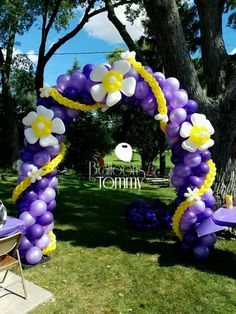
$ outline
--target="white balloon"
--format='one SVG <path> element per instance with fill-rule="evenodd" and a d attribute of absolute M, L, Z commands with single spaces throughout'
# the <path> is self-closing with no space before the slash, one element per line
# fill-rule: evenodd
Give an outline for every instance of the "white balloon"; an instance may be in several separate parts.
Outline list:
<path fill-rule="evenodd" d="M 121 143 L 117 145 L 115 149 L 115 153 L 116 157 L 122 161 L 126 162 L 130 162 L 132 159 L 132 153 L 133 155 L 132 147 L 127 143 Z"/>

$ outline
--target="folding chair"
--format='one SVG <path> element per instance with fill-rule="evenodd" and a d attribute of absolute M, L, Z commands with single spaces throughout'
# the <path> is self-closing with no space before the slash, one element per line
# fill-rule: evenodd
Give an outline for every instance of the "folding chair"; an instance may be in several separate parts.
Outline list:
<path fill-rule="evenodd" d="M 18 247 L 21 241 L 22 235 L 22 233 L 18 233 L 2 238 L 0 238 L 0 272 L 5 270 L 5 273 L 2 281 L 0 281 L 0 284 L 3 284 L 7 276 L 9 268 L 10 268 L 15 265 L 18 265 L 20 272 L 21 279 L 15 280 L 15 281 L 3 286 L 0 285 L 0 290 L 4 289 L 5 291 L 9 287 L 16 283 L 21 282 L 24 292 L 24 298 L 26 299 L 27 296 L 25 284 L 22 271 L 22 268 Z"/>

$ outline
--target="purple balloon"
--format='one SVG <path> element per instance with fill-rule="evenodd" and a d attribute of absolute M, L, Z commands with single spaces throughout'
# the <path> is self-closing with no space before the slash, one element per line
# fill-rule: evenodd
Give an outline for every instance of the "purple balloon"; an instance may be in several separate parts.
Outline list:
<path fill-rule="evenodd" d="M 28 250 L 26 254 L 26 261 L 30 264 L 34 264 L 32 265 L 39 263 L 41 261 L 42 257 L 42 251 L 36 246 L 34 246 Z"/>
<path fill-rule="evenodd" d="M 141 105 L 142 107 L 145 111 L 149 111 L 153 110 L 157 106 L 155 98 L 151 95 L 147 97 L 141 101 Z"/>
<path fill-rule="evenodd" d="M 197 216 L 198 220 L 198 222 L 202 222 L 206 219 L 212 216 L 213 212 L 212 209 L 208 208 L 205 208 L 205 210 Z"/>
<path fill-rule="evenodd" d="M 42 200 L 37 200 L 33 202 L 30 207 L 30 213 L 35 217 L 43 215 L 46 212 L 47 208 L 47 204 Z"/>
<path fill-rule="evenodd" d="M 21 169 L 20 169 L 22 173 L 23 174 L 27 176 L 28 172 L 30 172 L 35 166 L 33 162 L 27 161 L 29 162 L 25 162 L 21 165 Z"/>
<path fill-rule="evenodd" d="M 22 200 L 18 200 L 16 203 L 16 205 L 15 205 L 19 213 L 21 213 L 25 211 L 28 211 L 30 207 L 30 203 L 26 201 Z"/>
<path fill-rule="evenodd" d="M 43 226 L 45 226 L 49 225 L 53 222 L 53 218 L 54 218 L 52 213 L 50 211 L 46 211 L 45 214 L 44 214 L 41 216 L 37 218 L 37 223 Z"/>
<path fill-rule="evenodd" d="M 60 145 L 56 145 L 54 146 L 50 146 L 45 149 L 50 155 L 52 157 L 54 157 L 59 154 L 61 150 L 61 146 Z"/>
<path fill-rule="evenodd" d="M 36 193 L 32 190 L 26 190 L 22 195 L 23 200 L 28 201 L 30 203 L 38 199 L 36 198 L 38 197 Z"/>
<path fill-rule="evenodd" d="M 180 165 L 176 165 L 175 169 L 174 167 L 174 172 L 175 176 L 180 177 L 186 177 L 190 175 L 191 173 L 191 168 L 187 166 L 184 164 L 178 164 Z"/>
<path fill-rule="evenodd" d="M 195 203 L 189 208 L 193 213 L 197 215 L 203 212 L 204 212 L 205 208 L 205 203 L 203 201 L 199 200 L 200 201 L 195 201 Z"/>
<path fill-rule="evenodd" d="M 72 118 L 73 119 L 77 117 L 79 112 L 78 110 L 74 110 L 74 109 L 67 108 L 66 110 L 68 117 Z"/>
<path fill-rule="evenodd" d="M 33 244 L 28 240 L 26 236 L 23 236 L 20 243 L 19 248 L 21 250 L 26 251 L 30 249 L 32 246 L 33 248 Z"/>
<path fill-rule="evenodd" d="M 26 236 L 30 238 L 29 239 L 33 240 L 41 238 L 44 232 L 44 230 L 42 226 L 39 224 L 37 223 L 35 224 L 27 230 L 27 232 Z"/>
<path fill-rule="evenodd" d="M 56 205 L 57 205 L 56 200 L 51 201 L 47 206 L 47 210 L 49 211 L 53 211 L 51 210 L 55 209 Z"/>
<path fill-rule="evenodd" d="M 208 196 L 210 197 L 206 197 L 208 198 L 204 200 L 206 207 L 209 207 L 210 208 L 214 206 L 216 202 L 216 201 L 214 196 Z"/>
<path fill-rule="evenodd" d="M 49 182 L 47 178 L 45 177 L 44 176 L 41 180 L 37 180 L 34 185 L 35 189 L 39 191 L 40 190 L 42 190 L 46 188 L 47 187 L 48 187 Z"/>
<path fill-rule="evenodd" d="M 55 199 L 56 195 L 56 193 L 54 189 L 50 187 L 47 187 L 43 192 L 39 193 L 38 197 L 40 197 L 38 198 L 48 204 L 53 200 Z"/>
<path fill-rule="evenodd" d="M 135 91 L 134 96 L 138 99 L 144 99 L 148 94 L 150 89 L 148 85 L 145 81 L 141 81 L 137 82 Z"/>
<path fill-rule="evenodd" d="M 197 167 L 193 168 L 193 172 L 198 176 L 202 176 L 206 175 L 209 171 L 210 170 L 208 165 L 204 162 L 201 162 Z"/>
<path fill-rule="evenodd" d="M 139 79 L 139 75 L 136 70 L 132 67 L 131 67 L 129 71 L 124 75 L 124 78 L 133 77 L 137 80 L 136 81 Z"/>
<path fill-rule="evenodd" d="M 34 217 L 27 211 L 25 211 L 19 216 L 19 220 L 20 219 L 24 221 L 24 224 L 25 228 L 28 228 L 34 225 L 36 221 Z"/>
<path fill-rule="evenodd" d="M 86 64 L 83 69 L 83 73 L 87 79 L 89 78 L 90 74 L 95 67 L 95 65 L 91 64 Z"/>
<path fill-rule="evenodd" d="M 211 152 L 208 150 L 201 152 L 202 161 L 204 162 L 210 159 L 211 159 Z"/>
<path fill-rule="evenodd" d="M 184 158 L 184 162 L 186 166 L 190 167 L 194 167 L 198 166 L 201 162 L 201 158 L 200 154 L 195 152 L 196 153 L 186 153 L 185 157 Z"/>
<path fill-rule="evenodd" d="M 186 92 L 185 92 L 181 90 L 178 91 L 174 93 L 171 101 L 170 104 L 173 108 L 177 108 L 184 107 L 186 104 L 188 100 L 188 96 L 187 96 Z"/>
<path fill-rule="evenodd" d="M 208 258 L 209 254 L 209 250 L 207 246 L 201 243 L 197 244 L 193 249 L 193 253 L 194 257 L 200 260 L 204 260 Z"/>
<path fill-rule="evenodd" d="M 200 178 L 196 176 L 190 176 L 189 179 L 189 184 L 190 186 L 199 187 L 203 184 L 203 180 Z"/>
<path fill-rule="evenodd" d="M 196 222 L 197 221 L 197 217 L 195 213 L 191 210 L 189 209 L 188 208 L 182 216 L 181 221 L 181 222 L 190 224 L 190 225 Z"/>
<path fill-rule="evenodd" d="M 46 164 L 51 160 L 49 153 L 45 151 L 41 151 L 37 152 L 33 157 L 33 160 L 35 164 L 38 168 L 41 167 Z"/>
<path fill-rule="evenodd" d="M 20 153 L 20 157 L 22 160 L 23 161 L 31 161 L 32 159 L 32 153 L 26 148 L 22 148 L 24 149 L 21 149 Z"/>
<path fill-rule="evenodd" d="M 70 86 L 71 86 L 77 89 L 78 92 L 80 92 L 84 87 L 86 79 L 85 75 L 80 71 L 76 70 L 71 74 L 70 81 Z"/>
<path fill-rule="evenodd" d="M 49 238 L 48 234 L 43 234 L 43 236 L 39 239 L 35 240 L 34 243 L 36 246 L 42 250 L 49 246 L 50 242 L 50 236 Z"/>
<path fill-rule="evenodd" d="M 50 108 L 54 113 L 54 118 L 60 118 L 62 120 L 66 119 L 65 118 L 65 108 L 59 105 L 56 105 Z"/>
<path fill-rule="evenodd" d="M 54 227 L 54 223 L 52 222 L 51 224 L 44 226 L 44 229 L 45 233 L 48 233 L 52 231 Z"/>
<path fill-rule="evenodd" d="M 204 236 L 200 237 L 200 239 L 201 243 L 209 247 L 215 246 L 214 245 L 216 242 L 217 238 L 215 234 L 216 233 L 211 233 L 209 234 L 208 234 Z"/>
<path fill-rule="evenodd" d="M 177 188 L 185 185 L 186 183 L 186 182 L 185 178 L 179 177 L 178 177 L 174 175 L 171 179 L 172 184 Z"/>
<path fill-rule="evenodd" d="M 170 121 L 174 124 L 178 126 L 179 125 L 183 122 L 185 121 L 187 115 L 185 110 L 182 108 L 178 108 L 174 110 L 170 113 Z"/>
<path fill-rule="evenodd" d="M 57 79 L 57 85 L 60 89 L 61 90 L 63 91 L 67 86 L 67 85 L 70 80 L 70 76 L 66 74 L 64 74 L 60 75 Z"/>
<path fill-rule="evenodd" d="M 58 184 L 58 180 L 56 176 L 52 178 L 49 182 L 49 187 L 53 188 L 54 190 L 56 188 Z"/>
<path fill-rule="evenodd" d="M 196 236 L 191 232 L 189 232 L 185 234 L 184 237 L 184 241 L 188 243 L 193 244 L 196 240 Z"/>
<path fill-rule="evenodd" d="M 196 101 L 189 99 L 186 104 L 185 109 L 186 110 L 188 114 L 192 114 L 196 112 L 197 112 L 198 106 L 196 102 Z"/>
<path fill-rule="evenodd" d="M 168 77 L 170 78 L 167 78 L 164 84 L 164 87 L 166 87 L 173 93 L 177 91 L 178 91 L 178 90 L 180 86 L 179 82 L 176 78 L 172 77 Z"/>
<path fill-rule="evenodd" d="M 170 123 L 169 123 L 166 128 L 166 135 L 170 137 L 174 137 L 178 135 L 179 135 L 179 133 L 180 127 L 175 125 L 176 124 Z"/>

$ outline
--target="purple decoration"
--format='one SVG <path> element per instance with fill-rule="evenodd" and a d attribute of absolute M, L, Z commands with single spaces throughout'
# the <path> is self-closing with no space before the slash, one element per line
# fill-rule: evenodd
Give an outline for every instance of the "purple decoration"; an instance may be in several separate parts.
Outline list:
<path fill-rule="evenodd" d="M 75 71 L 71 74 L 70 81 L 70 86 L 74 87 L 75 88 L 76 88 L 78 94 L 84 87 L 86 79 L 85 75 L 81 72 L 77 70 Z"/>
<path fill-rule="evenodd" d="M 187 115 L 185 110 L 183 108 L 180 108 L 176 109 L 171 112 L 169 118 L 170 116 L 170 121 L 174 124 L 178 126 L 179 125 L 183 122 L 185 121 Z"/>
<path fill-rule="evenodd" d="M 58 182 L 58 180 L 56 176 L 52 178 L 49 182 L 49 187 L 53 188 L 53 189 L 57 188 Z"/>
<path fill-rule="evenodd" d="M 43 226 L 45 226 L 50 225 L 53 221 L 53 215 L 50 211 L 46 211 L 45 214 L 44 214 L 41 216 L 37 218 L 37 223 Z"/>
<path fill-rule="evenodd" d="M 53 222 L 50 224 L 45 226 L 44 229 L 45 233 L 48 233 L 52 231 L 54 227 L 54 223 Z"/>
<path fill-rule="evenodd" d="M 166 135 L 170 137 L 176 137 L 179 133 L 180 127 L 175 125 L 176 124 L 170 123 L 169 123 L 166 128 Z"/>
<path fill-rule="evenodd" d="M 24 162 L 21 166 L 21 170 L 22 174 L 26 175 L 27 177 L 28 172 L 30 172 L 33 168 L 35 165 L 34 166 L 33 162 L 27 161 L 29 162 Z"/>
<path fill-rule="evenodd" d="M 32 159 L 32 153 L 26 148 L 22 148 L 24 149 L 21 149 L 20 153 L 20 157 L 22 161 L 31 161 Z"/>
<path fill-rule="evenodd" d="M 198 187 L 198 188 L 203 184 L 203 180 L 200 178 L 196 176 L 189 176 L 189 186 Z"/>
<path fill-rule="evenodd" d="M 55 119 L 56 118 L 59 118 L 63 120 L 65 119 L 65 108 L 61 106 L 57 105 L 55 105 L 49 109 L 53 110 L 54 114 Z"/>
<path fill-rule="evenodd" d="M 65 97 L 66 97 L 74 101 L 76 101 L 78 97 L 79 94 L 77 89 L 73 87 L 71 87 L 72 84 L 74 84 L 70 81 L 70 87 L 65 88 L 64 93 Z"/>
<path fill-rule="evenodd" d="M 186 92 L 180 90 L 174 93 L 171 101 L 170 104 L 173 108 L 178 108 L 183 107 L 187 104 L 188 98 L 187 94 L 186 93 Z"/>
<path fill-rule="evenodd" d="M 185 185 L 186 183 L 186 182 L 185 178 L 179 177 L 178 177 L 174 175 L 171 179 L 172 184 L 177 188 Z"/>
<path fill-rule="evenodd" d="M 35 217 L 43 215 L 46 211 L 47 209 L 47 205 L 44 201 L 40 200 L 37 200 L 33 202 L 30 207 L 30 213 Z"/>
<path fill-rule="evenodd" d="M 33 245 L 28 239 L 26 236 L 23 236 L 21 240 L 21 242 L 19 248 L 20 250 L 27 251 L 32 247 L 33 247 Z"/>
<path fill-rule="evenodd" d="M 33 240 L 41 238 L 44 232 L 44 231 L 43 227 L 39 224 L 35 223 L 37 224 L 35 224 L 27 230 L 26 236 L 30 238 L 29 239 Z"/>
<path fill-rule="evenodd" d="M 56 200 L 54 200 L 50 202 L 47 206 L 47 210 L 49 211 L 53 211 L 55 209 L 56 205 L 57 205 Z"/>
<path fill-rule="evenodd" d="M 198 176 L 202 176 L 206 175 L 209 171 L 210 170 L 208 165 L 204 162 L 201 162 L 197 167 L 193 168 L 193 172 Z"/>
<path fill-rule="evenodd" d="M 45 150 L 52 156 L 50 157 L 54 157 L 59 154 L 61 150 L 61 146 L 60 145 L 57 145 L 53 146 L 48 146 Z"/>
<path fill-rule="evenodd" d="M 213 196 L 209 196 L 208 198 L 204 200 L 205 204 L 206 207 L 210 207 L 210 208 L 214 206 L 216 202 L 215 197 Z"/>
<path fill-rule="evenodd" d="M 174 167 L 174 172 L 175 176 L 180 177 L 186 177 L 190 175 L 191 173 L 191 168 L 187 166 L 184 164 L 178 164 L 180 165 L 176 165 L 175 169 Z"/>
<path fill-rule="evenodd" d="M 165 88 L 167 88 L 173 93 L 177 91 L 178 91 L 178 90 L 180 86 L 179 82 L 176 78 L 172 77 L 168 77 L 170 78 L 167 78 L 164 84 L 164 87 L 163 88 L 167 87 Z"/>
<path fill-rule="evenodd" d="M 150 89 L 147 83 L 143 81 L 139 81 L 141 82 L 137 82 L 134 96 L 138 99 L 144 99 L 149 93 Z"/>
<path fill-rule="evenodd" d="M 91 64 L 86 64 L 83 69 L 83 73 L 88 80 L 89 77 L 91 72 L 95 67 L 95 65 Z"/>
<path fill-rule="evenodd" d="M 45 189 L 47 187 L 49 183 L 48 179 L 45 177 L 42 178 L 42 179 L 35 182 L 34 187 L 36 191 L 37 189 L 37 191 Z"/>
<path fill-rule="evenodd" d="M 36 193 L 32 190 L 26 190 L 22 195 L 23 200 L 24 200 L 30 203 L 38 199 L 36 198 L 38 197 Z"/>
<path fill-rule="evenodd" d="M 211 233 L 209 234 L 208 234 L 204 236 L 200 237 L 200 239 L 199 239 L 201 243 L 209 247 L 215 246 L 213 245 L 216 243 L 217 239 L 216 235 L 214 234 L 216 233 Z"/>
<path fill-rule="evenodd" d="M 147 97 L 141 101 L 141 104 L 142 108 L 146 111 L 150 111 L 157 107 L 156 101 L 154 97 L 154 96 L 151 95 Z"/>
<path fill-rule="evenodd" d="M 39 168 L 41 167 L 49 162 L 50 162 L 51 159 L 49 153 L 45 151 L 40 151 L 35 154 L 34 154 L 33 158 L 34 164 L 37 165 L 35 166 Z"/>
<path fill-rule="evenodd" d="M 28 263 L 33 265 L 39 263 L 41 261 L 42 257 L 42 253 L 41 249 L 36 246 L 34 246 L 28 250 L 26 254 L 26 260 Z"/>
<path fill-rule="evenodd" d="M 55 199 L 56 193 L 54 189 L 50 187 L 47 187 L 43 192 L 39 193 L 38 197 L 40 197 L 38 198 L 48 204 L 53 200 Z"/>
<path fill-rule="evenodd" d="M 23 220 L 24 222 L 25 229 L 26 228 L 32 227 L 35 223 L 36 221 L 35 219 L 28 211 L 24 211 L 24 212 L 20 214 L 19 219 Z"/>
<path fill-rule="evenodd" d="M 69 85 L 67 85 L 70 80 L 70 76 L 65 74 L 61 75 L 57 78 L 57 88 L 58 86 L 60 90 L 63 91 L 64 91 L 64 89 Z"/>
<path fill-rule="evenodd" d="M 200 201 L 195 201 L 193 205 L 189 208 L 195 215 L 197 215 L 203 212 L 204 212 L 205 208 L 205 203 L 203 201 L 199 200 Z"/>
<path fill-rule="evenodd" d="M 186 110 L 188 114 L 192 114 L 196 112 L 197 112 L 198 107 L 197 103 L 193 100 L 189 99 L 186 104 L 185 109 Z"/>
<path fill-rule="evenodd" d="M 36 246 L 42 250 L 46 248 L 50 243 L 50 239 L 48 235 L 47 234 L 43 234 L 43 236 L 39 239 L 35 240 L 34 243 Z"/>
<path fill-rule="evenodd" d="M 199 260 L 204 260 L 208 258 L 209 254 L 209 250 L 207 246 L 201 243 L 200 243 L 195 246 L 194 245 L 193 252 L 194 257 L 198 259 Z"/>
<path fill-rule="evenodd" d="M 211 154 L 209 150 L 208 150 L 201 152 L 202 161 L 204 162 L 210 159 L 211 159 Z"/>
<path fill-rule="evenodd" d="M 139 78 L 139 75 L 136 70 L 132 67 L 128 72 L 128 74 L 127 72 L 124 76 L 124 78 L 130 77 L 134 77 L 136 80 L 137 82 Z"/>
<path fill-rule="evenodd" d="M 201 162 L 201 158 L 200 154 L 196 152 L 197 153 L 186 153 L 185 158 L 184 156 L 184 161 L 185 165 L 190 167 L 194 167 L 198 166 Z"/>

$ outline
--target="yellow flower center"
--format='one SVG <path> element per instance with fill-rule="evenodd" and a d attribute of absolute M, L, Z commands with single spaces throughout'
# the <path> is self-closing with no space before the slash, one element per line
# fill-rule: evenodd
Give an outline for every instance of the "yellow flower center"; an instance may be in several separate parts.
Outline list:
<path fill-rule="evenodd" d="M 210 135 L 209 131 L 206 127 L 202 126 L 200 126 L 194 125 L 191 131 L 191 133 L 189 139 L 192 142 L 198 147 L 202 146 L 204 144 L 210 139 Z"/>
<path fill-rule="evenodd" d="M 110 93 L 113 92 L 120 90 L 122 86 L 123 75 L 122 74 L 115 71 L 115 70 L 111 70 L 104 76 L 103 80 L 103 84 L 106 91 Z"/>
<path fill-rule="evenodd" d="M 45 116 L 38 115 L 36 119 L 32 124 L 32 128 L 36 136 L 40 138 L 40 137 L 45 136 L 51 134 L 52 122 L 50 119 L 43 117 Z"/>

